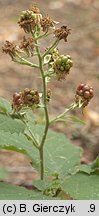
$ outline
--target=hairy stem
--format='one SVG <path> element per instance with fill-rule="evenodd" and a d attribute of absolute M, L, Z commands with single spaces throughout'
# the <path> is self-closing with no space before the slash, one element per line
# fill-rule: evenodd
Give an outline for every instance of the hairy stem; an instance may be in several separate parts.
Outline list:
<path fill-rule="evenodd" d="M 30 62 L 24 58 L 17 54 L 17 55 L 20 60 L 21 61 L 17 61 L 17 63 L 26 65 L 32 67 L 39 68 L 39 65 L 35 64 L 34 64 Z"/>
<path fill-rule="evenodd" d="M 34 147 L 35 146 L 38 150 L 39 148 L 39 144 L 36 139 L 32 132 L 31 131 L 31 130 L 27 124 L 26 125 L 27 127 L 32 139 Z"/>
<path fill-rule="evenodd" d="M 42 176 L 40 176 L 43 181 L 44 175 L 44 151 L 43 153 L 44 149 L 44 145 L 46 138 L 49 126 L 49 118 L 47 104 L 47 99 L 46 101 L 47 95 L 47 87 L 45 72 L 43 66 L 43 58 L 58 45 L 59 41 L 58 39 L 51 45 L 43 55 L 41 55 L 38 44 L 37 38 L 36 38 L 34 33 L 33 32 L 31 28 L 31 32 L 33 39 L 35 36 L 36 40 L 36 51 L 38 58 L 39 63 L 39 67 L 41 74 L 43 85 L 43 102 L 45 114 L 45 127 L 41 142 L 39 146 L 40 162 L 40 175 Z M 38 36 L 38 40 L 40 37 L 41 36 Z"/>
<path fill-rule="evenodd" d="M 41 148 L 39 149 L 40 159 L 40 179 L 43 180 L 44 178 L 44 155 L 43 148 Z"/>
<path fill-rule="evenodd" d="M 39 59 L 39 64 L 42 76 L 43 84 L 43 92 L 44 96 L 43 94 L 44 99 L 43 100 L 45 101 L 43 101 L 45 113 L 45 128 L 43 136 L 41 141 L 40 148 L 40 157 L 41 171 L 41 179 L 45 178 L 44 177 L 44 164 L 43 149 L 44 143 L 46 138 L 49 125 L 49 119 L 47 107 L 47 102 L 46 100 L 47 94 L 46 90 L 47 92 L 46 87 L 46 83 L 45 79 L 44 74 L 42 63 L 42 60 L 40 54 L 38 55 Z"/>
<path fill-rule="evenodd" d="M 52 34 L 50 31 L 50 33 L 46 33 L 45 31 L 45 33 L 37 37 L 36 36 L 36 40 L 41 39 L 48 36 Z"/>
<path fill-rule="evenodd" d="M 75 102 L 74 104 L 71 104 L 69 108 L 66 108 L 64 112 L 61 114 L 57 116 L 51 120 L 50 120 L 49 124 L 53 124 L 54 123 L 62 120 L 62 118 L 64 118 L 67 112 L 74 109 L 78 106 Z"/>
<path fill-rule="evenodd" d="M 58 46 L 59 40 L 58 38 L 46 51 L 43 55 L 42 58 L 44 58 L 48 53 L 49 55 L 49 51 L 50 53 L 55 47 L 56 49 L 57 44 Z"/>
<path fill-rule="evenodd" d="M 26 126 L 31 136 L 32 142 L 34 146 L 38 149 L 39 149 L 39 144 L 36 139 L 29 126 L 26 119 L 21 118 L 22 121 Z"/>
<path fill-rule="evenodd" d="M 39 147 L 40 157 L 40 163 L 41 179 L 45 178 L 44 177 L 44 161 L 43 148 L 47 134 L 49 125 L 49 118 L 47 106 L 47 102 L 46 98 L 47 96 L 46 81 L 44 74 L 43 64 L 42 59 L 38 46 L 37 45 L 36 50 L 38 55 L 39 65 L 39 66 L 41 73 L 43 84 L 43 101 L 45 113 L 45 128 L 43 136 Z"/>

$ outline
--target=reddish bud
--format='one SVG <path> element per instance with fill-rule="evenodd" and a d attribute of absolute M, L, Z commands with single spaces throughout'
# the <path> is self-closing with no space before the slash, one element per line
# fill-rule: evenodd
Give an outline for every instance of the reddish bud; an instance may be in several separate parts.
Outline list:
<path fill-rule="evenodd" d="M 84 93 L 84 97 L 85 99 L 89 99 L 90 97 L 90 92 L 89 91 L 85 91 Z"/>
<path fill-rule="evenodd" d="M 85 84 L 80 84 L 77 89 L 79 91 L 83 89 L 84 85 Z"/>

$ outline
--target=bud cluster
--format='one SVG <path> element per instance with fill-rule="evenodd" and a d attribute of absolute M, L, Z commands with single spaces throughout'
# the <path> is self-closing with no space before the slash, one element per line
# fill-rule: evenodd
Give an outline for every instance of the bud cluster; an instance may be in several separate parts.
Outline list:
<path fill-rule="evenodd" d="M 37 24 L 39 23 L 41 18 L 42 18 L 42 14 L 41 16 L 39 9 L 37 7 L 33 7 L 29 10 L 23 11 L 20 19 L 18 22 L 19 26 L 22 28 L 23 28 L 26 33 L 30 33 L 32 29 L 34 32 L 35 32 Z"/>
<path fill-rule="evenodd" d="M 34 44 L 34 39 L 30 37 L 26 38 L 24 35 L 23 40 L 19 46 L 20 50 L 21 49 L 25 52 L 27 52 L 25 53 L 29 56 L 32 56 L 33 54 L 35 45 Z"/>
<path fill-rule="evenodd" d="M 62 26 L 61 28 L 57 28 L 54 32 L 56 38 L 57 37 L 59 40 L 64 39 L 65 42 L 67 42 L 67 37 L 70 33 L 70 30 L 72 29 L 68 29 L 67 26 Z"/>
<path fill-rule="evenodd" d="M 36 106 L 40 103 L 40 99 L 38 91 L 36 91 L 33 89 L 31 89 L 25 88 L 23 92 L 18 92 L 20 93 L 15 92 L 13 95 L 13 99 L 12 106 L 15 111 L 18 111 L 22 109 L 20 108 L 27 107 L 32 107 L 36 105 Z"/>
<path fill-rule="evenodd" d="M 94 95 L 94 91 L 93 88 L 88 85 L 89 84 L 83 84 L 83 83 L 79 85 L 76 91 L 76 94 L 75 99 L 76 103 L 80 103 L 79 102 L 80 99 L 83 107 L 87 106 L 87 105 L 91 99 Z"/>
<path fill-rule="evenodd" d="M 19 61 L 21 56 L 22 56 L 23 58 L 24 54 L 28 56 L 29 57 L 33 56 L 35 47 L 35 40 L 33 38 L 29 37 L 26 38 L 24 35 L 23 39 L 19 45 L 16 45 L 15 42 L 6 41 L 2 49 L 5 53 L 10 55 L 13 61 Z"/>
<path fill-rule="evenodd" d="M 58 24 L 58 22 L 54 21 L 52 18 L 47 15 L 46 17 L 42 17 L 42 18 L 40 22 L 40 26 L 41 24 L 42 29 L 44 32 L 48 32 L 48 31 L 50 27 L 55 28 L 55 24 Z"/>
<path fill-rule="evenodd" d="M 12 60 L 15 60 L 17 55 L 18 52 L 19 54 L 20 50 L 18 46 L 15 46 L 17 45 L 13 42 L 10 42 L 6 40 L 6 41 L 2 49 L 4 53 L 5 52 L 7 54 L 9 54 L 11 56 Z"/>
<path fill-rule="evenodd" d="M 60 55 L 54 62 L 53 66 L 54 72 L 55 74 L 56 72 L 56 76 L 58 80 L 66 79 L 67 74 L 69 74 L 70 69 L 73 65 L 73 63 L 70 56 L 69 55 L 63 56 L 65 55 Z"/>

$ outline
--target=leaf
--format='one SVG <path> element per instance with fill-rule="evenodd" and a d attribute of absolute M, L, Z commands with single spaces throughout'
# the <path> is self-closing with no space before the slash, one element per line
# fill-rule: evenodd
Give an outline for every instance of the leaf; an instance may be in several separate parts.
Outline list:
<path fill-rule="evenodd" d="M 52 181 L 47 179 L 45 180 L 34 180 L 33 182 L 33 186 L 35 186 L 38 190 L 43 191 L 43 194 L 47 195 L 51 195 L 51 197 L 56 197 L 57 195 L 58 193 L 59 195 L 60 189 L 60 182 L 58 180 L 54 180 Z"/>
<path fill-rule="evenodd" d="M 10 102 L 5 99 L 1 97 L 0 98 L 0 111 L 2 111 L 6 113 L 11 113 L 12 109 Z"/>
<path fill-rule="evenodd" d="M 78 172 L 78 165 L 80 164 L 80 160 L 82 152 L 82 149 L 71 144 L 70 142 L 63 134 L 54 132 L 51 130 L 49 130 L 45 143 L 44 148 L 44 157 L 45 171 L 45 175 L 48 176 L 53 175 L 54 177 L 56 173 L 59 174 L 59 178 L 63 178 L 66 176 L 76 172 L 77 170 Z M 37 150 L 33 147 L 33 156 L 34 160 L 33 165 L 35 169 L 39 170 L 39 162 L 40 164 L 39 158 L 39 154 Z"/>
<path fill-rule="evenodd" d="M 88 174 L 94 173 L 99 170 L 99 157 L 97 157 L 93 162 L 87 165 L 83 164 L 79 166 L 79 171 L 84 172 Z"/>
<path fill-rule="evenodd" d="M 86 123 L 82 120 L 74 116 L 66 116 L 75 122 L 80 123 L 85 125 Z"/>
<path fill-rule="evenodd" d="M 0 148 L 5 149 L 13 150 L 19 152 L 21 152 L 28 155 L 29 157 L 33 159 L 33 152 L 32 154 L 33 149 L 33 147 L 32 149 L 33 145 L 32 142 L 28 140 L 24 134 L 20 134 L 14 133 L 12 134 L 8 132 L 0 131 Z"/>
<path fill-rule="evenodd" d="M 82 153 L 81 149 L 78 147 L 76 147 L 72 144 L 70 142 L 64 135 L 60 134 L 57 133 L 50 130 L 49 130 L 47 138 L 45 144 L 44 151 L 45 161 L 45 173 L 47 176 L 50 175 L 55 175 L 55 173 L 59 174 L 59 178 L 62 178 L 72 173 L 76 173 L 78 170 L 78 166 L 80 163 L 80 157 Z M 8 132 L 0 131 L 0 146 L 1 148 L 10 149 L 21 152 L 26 154 L 32 159 L 33 163 L 33 167 L 39 171 L 39 162 L 40 164 L 39 154 L 38 150 L 34 147 L 31 141 L 27 139 L 27 137 L 23 134 L 19 133 L 21 134 L 14 133 L 12 134 Z"/>
<path fill-rule="evenodd" d="M 92 169 L 97 169 L 98 168 L 99 170 L 99 155 L 94 162 L 92 164 Z"/>
<path fill-rule="evenodd" d="M 48 180 L 33 180 L 33 186 L 37 188 L 38 190 L 43 191 L 47 188 L 51 186 L 52 185 L 52 181 Z"/>
<path fill-rule="evenodd" d="M 5 168 L 1 167 L 0 168 L 0 180 L 2 180 L 6 178 L 8 174 L 7 170 Z"/>
<path fill-rule="evenodd" d="M 59 178 L 63 178 L 67 175 L 71 173 L 76 172 L 76 168 L 80 162 L 80 159 L 82 152 L 81 148 L 77 147 L 76 147 L 62 134 L 57 133 L 50 130 L 49 131 L 45 145 L 44 154 L 45 152 L 45 166 L 46 172 L 50 174 L 51 175 L 55 173 L 59 173 Z"/>
<path fill-rule="evenodd" d="M 16 132 L 17 133 L 24 132 L 25 126 L 21 121 L 22 120 L 16 119 L 14 119 L 10 116 L 3 113 L 0 113 L 0 130 L 4 130 L 3 131 L 12 133 Z"/>
<path fill-rule="evenodd" d="M 82 173 L 78 172 L 80 173 L 78 173 L 74 175 L 72 175 L 67 178 L 65 178 L 61 185 L 63 191 L 67 193 L 71 196 L 74 198 L 72 199 L 83 200 L 99 200 L 99 173 L 97 176 L 96 174 L 90 175 Z"/>
<path fill-rule="evenodd" d="M 0 200 L 48 200 L 52 199 L 50 200 L 54 199 L 52 197 L 43 195 L 42 192 L 40 192 L 32 190 L 28 190 L 23 187 L 11 185 L 6 183 L 1 183 L 0 181 Z"/>
<path fill-rule="evenodd" d="M 78 167 L 80 163 L 80 158 L 82 153 L 81 148 L 77 147 L 70 143 L 70 141 L 62 134 L 57 133 L 50 130 L 49 129 L 47 136 L 44 147 L 44 157 L 45 172 L 46 176 L 52 175 L 55 176 L 55 174 L 59 175 L 59 178 L 63 178 L 67 175 L 70 175 L 71 173 L 75 173 L 78 171 Z M 26 154 L 31 158 L 33 163 L 33 167 L 39 171 L 40 163 L 39 152 L 34 146 L 31 140 L 28 140 L 26 136 L 24 134 L 20 133 L 15 133 L 11 134 L 12 130 L 11 128 L 11 132 L 0 131 L 0 146 L 1 148 L 10 149 L 21 152 Z M 28 119 L 29 128 L 35 137 L 38 141 L 41 141 L 44 131 L 44 126 L 36 124 L 34 124 L 35 121 L 33 117 L 33 113 L 31 116 L 29 112 Z M 25 129 L 25 132 L 28 136 L 29 131 L 28 130 L 26 131 Z M 10 127 L 11 123 L 9 123 L 8 127 Z M 13 127 L 13 133 L 15 130 L 13 125 Z M 13 121 L 15 120 L 11 119 L 9 119 Z"/>
<path fill-rule="evenodd" d="M 45 56 L 44 59 L 44 64 L 46 64 L 50 61 L 51 57 L 51 55 L 49 54 Z"/>
<path fill-rule="evenodd" d="M 79 166 L 79 171 L 89 174 L 95 171 L 93 170 L 92 169 L 92 165 L 87 165 L 83 164 Z"/>
<path fill-rule="evenodd" d="M 26 114 L 25 116 L 26 118 L 28 128 L 26 128 L 24 133 L 28 136 L 32 137 L 31 136 L 32 133 L 33 136 L 35 136 L 35 138 L 40 144 L 43 134 L 44 130 L 44 126 L 42 124 L 38 124 L 36 121 L 35 117 L 32 111 L 29 110 Z M 31 134 L 29 133 L 31 132 Z"/>

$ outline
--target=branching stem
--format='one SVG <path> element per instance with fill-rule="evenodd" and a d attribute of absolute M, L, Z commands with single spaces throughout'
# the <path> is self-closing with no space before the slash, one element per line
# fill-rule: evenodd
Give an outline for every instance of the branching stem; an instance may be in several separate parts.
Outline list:
<path fill-rule="evenodd" d="M 56 48 L 57 44 L 58 46 L 59 40 L 58 38 L 56 41 L 55 39 L 55 41 L 46 51 L 43 55 L 42 58 L 43 58 L 48 54 L 55 48 Z"/>
<path fill-rule="evenodd" d="M 17 54 L 17 55 L 20 60 L 21 61 L 17 61 L 17 63 L 30 66 L 31 67 L 39 68 L 39 65 L 35 64 L 34 64 L 30 62 L 24 58 Z"/>
<path fill-rule="evenodd" d="M 62 120 L 62 118 L 64 118 L 67 112 L 76 108 L 78 106 L 75 102 L 75 104 L 71 104 L 69 108 L 66 108 L 64 112 L 61 114 L 57 116 L 51 120 L 50 120 L 49 124 L 53 124 L 54 123 Z"/>
<path fill-rule="evenodd" d="M 36 46 L 36 50 L 38 57 L 39 62 L 39 66 L 42 78 L 43 86 L 43 101 L 45 113 L 45 128 L 42 138 L 39 148 L 40 158 L 40 165 L 41 179 L 45 178 L 44 177 L 44 159 L 43 155 L 44 156 L 43 152 L 43 148 L 47 134 L 49 125 L 49 118 L 47 106 L 47 99 L 46 101 L 47 95 L 47 89 L 45 76 L 43 66 L 42 57 L 39 50 L 38 46 Z"/>

